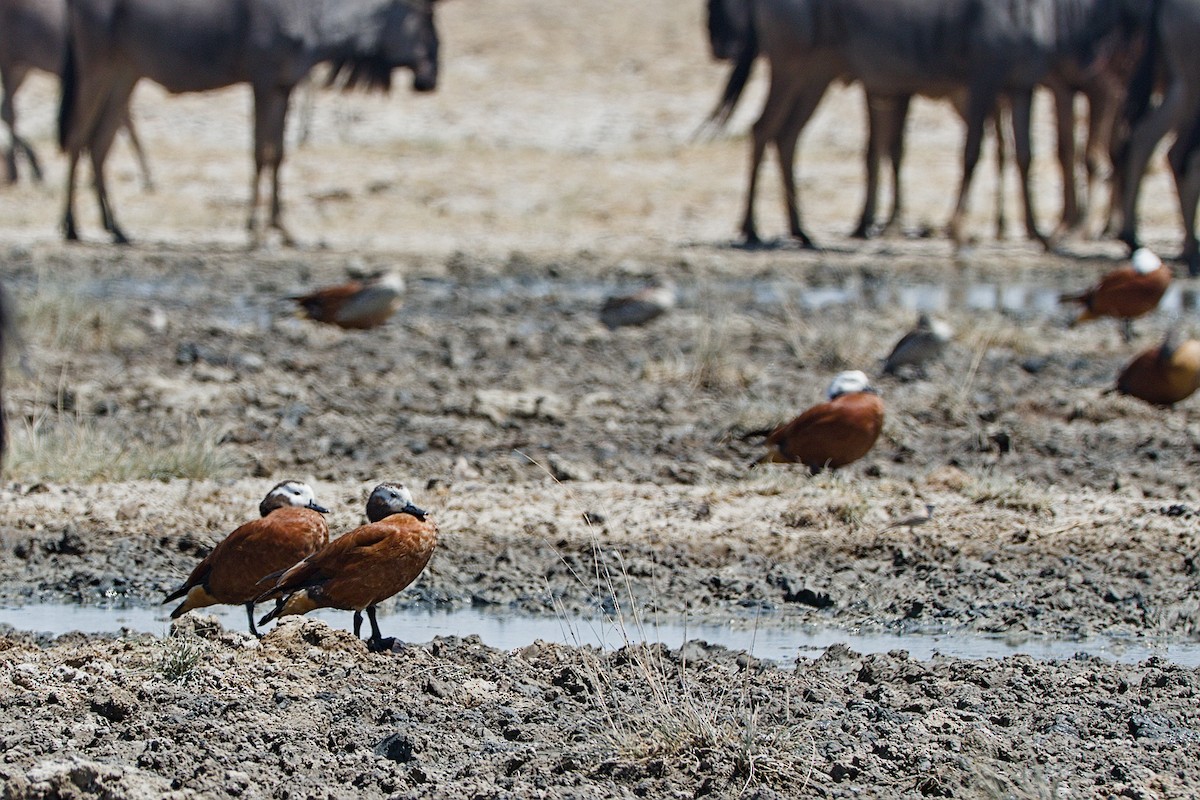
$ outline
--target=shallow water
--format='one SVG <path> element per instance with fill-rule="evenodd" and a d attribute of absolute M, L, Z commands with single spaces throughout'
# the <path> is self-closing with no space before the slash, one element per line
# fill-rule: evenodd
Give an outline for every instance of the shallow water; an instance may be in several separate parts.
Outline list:
<path fill-rule="evenodd" d="M 1067 659 L 1082 653 L 1122 663 L 1137 663 L 1153 655 L 1187 667 L 1200 667 L 1200 642 L 1156 642 L 1108 637 L 1068 640 L 1039 637 L 1021 639 L 960 632 L 891 634 L 816 627 L 754 626 L 751 619 L 728 625 L 660 623 L 618 624 L 610 620 L 519 615 L 467 608 L 459 610 L 403 609 L 378 616 L 382 632 L 410 643 L 426 642 L 437 636 L 478 635 L 485 644 L 507 651 L 540 641 L 614 648 L 635 641 L 650 641 L 674 648 L 689 640 L 700 639 L 785 665 L 798 657 L 815 658 L 832 645 L 841 643 L 862 654 L 906 650 L 915 659 L 926 660 L 936 654 L 974 660 L 1024 654 L 1040 660 Z M 119 633 L 122 629 L 165 636 L 170 626 L 167 607 L 132 607 L 112 608 L 66 604 L 36 604 L 0 607 L 0 623 L 24 631 L 57 635 L 75 631 L 87 633 Z M 230 629 L 246 629 L 245 611 L 239 607 L 214 607 L 208 610 Z M 337 628 L 351 629 L 351 613 L 323 610 L 310 614 Z"/>
<path fill-rule="evenodd" d="M 820 286 L 772 278 L 726 282 L 723 292 L 744 293 L 752 305 L 769 308 L 784 305 L 803 311 L 842 306 L 938 313 L 954 310 L 991 311 L 1036 317 L 1071 317 L 1073 310 L 1059 303 L 1061 292 L 1084 288 L 1076 285 L 1038 285 L 1030 283 L 996 283 L 955 280 L 925 283 L 854 277 Z M 519 303 L 533 302 L 598 307 L 608 295 L 636 290 L 641 284 L 633 282 L 619 284 L 598 280 L 579 280 L 566 277 L 498 277 L 470 284 L 469 291 L 479 300 Z M 176 302 L 193 286 L 178 279 L 164 278 L 155 280 L 115 279 L 95 281 L 82 288 L 86 296 L 106 299 L 116 297 L 145 301 Z M 279 298 L 241 296 L 223 313 L 227 321 L 267 328 L 280 309 Z M 1168 288 L 1156 313 L 1172 318 L 1200 317 L 1200 288 L 1175 284 Z M 410 292 L 435 301 L 460 294 L 465 289 L 455 281 L 437 278 L 422 278 L 411 281 Z M 692 286 L 680 288 L 681 305 L 699 307 L 707 303 Z"/>

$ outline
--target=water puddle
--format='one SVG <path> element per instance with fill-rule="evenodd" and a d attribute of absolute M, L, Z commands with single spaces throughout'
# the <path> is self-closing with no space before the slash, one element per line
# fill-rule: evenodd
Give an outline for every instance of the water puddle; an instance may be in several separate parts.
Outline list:
<path fill-rule="evenodd" d="M 538 641 L 612 648 L 640 640 L 677 648 L 686 641 L 696 639 L 751 653 L 759 658 L 787 665 L 798 657 L 815 658 L 832 645 L 841 643 L 862 654 L 906 650 L 915 659 L 927 660 L 935 654 L 973 660 L 1024 654 L 1040 660 L 1063 660 L 1082 653 L 1121 663 L 1136 663 L 1154 656 L 1188 667 L 1200 667 L 1200 642 L 1157 642 L 1109 637 L 1068 640 L 1039 637 L 1019 639 L 971 633 L 869 633 L 830 628 L 766 626 L 755 628 L 749 619 L 726 625 L 661 623 L 619 625 L 609 620 L 525 615 L 468 608 L 457 610 L 403 609 L 378 616 L 383 634 L 418 644 L 436 637 L 478 635 L 486 645 L 509 651 Z M 119 633 L 122 629 L 165 636 L 170 626 L 167 606 L 110 608 L 69 604 L 37 604 L 0 607 L 0 625 L 9 625 L 18 630 L 57 635 L 75 631 L 87 633 Z M 215 607 L 205 610 L 214 614 L 226 628 L 244 630 L 247 620 L 241 607 Z M 345 631 L 352 627 L 351 613 L 323 610 L 309 614 Z"/>
<path fill-rule="evenodd" d="M 824 285 L 812 285 L 789 281 L 760 279 L 727 282 L 721 290 L 728 297 L 742 293 L 752 305 L 764 307 L 790 306 L 806 312 L 841 306 L 853 306 L 868 309 L 901 309 L 913 312 L 943 312 L 951 310 L 988 311 L 1046 317 L 1071 315 L 1060 302 L 1060 294 L 1080 286 L 952 281 L 932 283 L 914 283 L 853 277 L 841 282 Z M 549 302 L 598 306 L 608 295 L 636 290 L 641 284 L 615 284 L 595 280 L 583 281 L 566 278 L 517 278 L 499 277 L 467 287 L 474 297 L 499 302 Z M 1200 316 L 1200 288 L 1172 285 L 1160 303 L 1158 313 L 1170 316 Z M 443 279 L 421 279 L 417 285 L 435 299 L 446 300 L 464 291 L 463 287 Z M 706 301 L 694 287 L 680 287 L 681 304 L 700 308 Z"/>
<path fill-rule="evenodd" d="M 782 279 L 747 279 L 722 282 L 719 291 L 724 299 L 766 308 L 788 307 L 806 311 L 845 306 L 867 309 L 900 309 L 912 312 L 985 311 L 1036 317 L 1069 317 L 1071 312 L 1058 301 L 1061 293 L 1081 286 L 1022 283 L 994 283 L 955 279 L 938 282 L 918 282 L 853 276 L 820 285 Z M 608 295 L 640 289 L 642 282 L 535 276 L 498 276 L 464 285 L 444 278 L 421 277 L 411 280 L 409 294 L 422 299 L 413 306 L 456 300 L 468 295 L 477 302 L 597 308 Z M 188 277 L 141 279 L 124 277 L 92 281 L 81 288 L 86 297 L 105 300 L 119 299 L 161 303 L 167 307 L 184 301 L 203 285 Z M 267 328 L 280 309 L 279 298 L 247 294 L 235 296 L 221 313 L 227 321 Z M 1200 317 L 1200 288 L 1176 284 L 1169 287 L 1156 313 L 1172 318 Z M 705 294 L 714 290 L 681 285 L 679 298 L 684 307 L 702 308 L 713 301 Z"/>

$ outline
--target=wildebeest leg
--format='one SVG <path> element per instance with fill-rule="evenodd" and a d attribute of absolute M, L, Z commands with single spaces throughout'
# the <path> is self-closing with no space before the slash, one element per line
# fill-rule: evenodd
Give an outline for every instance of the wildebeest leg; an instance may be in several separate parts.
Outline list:
<path fill-rule="evenodd" d="M 155 189 L 147 157 L 133 123 L 131 116 L 127 108 L 122 124 L 128 136 L 141 172 L 143 190 L 148 193 L 152 193 Z"/>
<path fill-rule="evenodd" d="M 1089 83 L 1085 91 L 1089 106 L 1088 132 L 1085 148 L 1086 199 L 1081 214 L 1081 222 L 1086 223 L 1089 209 L 1096 204 L 1097 185 L 1108 178 L 1109 196 L 1104 216 L 1106 230 L 1116 229 L 1113 223 L 1119 201 L 1119 187 L 1113 170 L 1111 154 L 1114 131 L 1121 98 L 1124 90 L 1119 81 L 1106 77 Z"/>
<path fill-rule="evenodd" d="M 1090 210 L 1098 204 L 1098 184 L 1109 178 L 1110 194 L 1105 215 L 1106 227 L 1115 216 L 1115 207 L 1118 202 L 1117 183 L 1113 178 L 1110 153 L 1120 102 L 1124 95 L 1124 87 L 1121 81 L 1108 74 L 1103 74 L 1088 81 L 1083 90 L 1088 103 L 1088 129 L 1084 151 L 1085 195 L 1080 207 L 1080 225 L 1086 225 Z"/>
<path fill-rule="evenodd" d="M 1109 207 L 1101 233 L 1102 237 L 1116 239 L 1120 237 L 1123 224 L 1122 218 L 1126 193 L 1126 175 L 1130 157 L 1132 131 L 1129 123 L 1120 115 L 1111 130 L 1108 146 L 1108 155 L 1111 168 L 1109 176 Z"/>
<path fill-rule="evenodd" d="M 0 102 L 0 117 L 9 131 L 10 142 L 5 154 L 7 177 L 8 184 L 15 183 L 18 178 L 16 163 L 16 152 L 18 148 L 18 138 L 15 127 L 15 108 L 13 102 L 15 88 L 11 74 L 7 70 L 3 75 L 3 98 Z"/>
<path fill-rule="evenodd" d="M 104 229 L 110 233 L 115 244 L 128 244 L 129 240 L 117 224 L 107 190 L 105 164 L 117 132 L 128 117 L 128 107 L 135 80 L 121 79 L 114 82 L 88 143 L 88 148 L 93 169 L 94 187 Z"/>
<path fill-rule="evenodd" d="M 1179 136 L 1168 152 L 1168 160 L 1172 168 L 1183 221 L 1184 237 L 1181 257 L 1188 266 L 1189 276 L 1196 277 L 1200 274 L 1200 251 L 1195 230 L 1197 204 L 1200 200 L 1200 148 L 1196 147 L 1194 135 L 1188 133 L 1193 128 L 1200 125 L 1200 116 L 1193 115 L 1191 123 L 1182 128 Z"/>
<path fill-rule="evenodd" d="M 751 160 L 745 209 L 741 228 L 744 243 L 751 246 L 759 245 L 761 241 L 757 233 L 754 210 L 759 170 L 764 156 L 767 142 L 773 140 L 786 121 L 786 115 L 791 109 L 793 88 L 775 74 L 772 79 L 763 110 L 752 127 L 751 144 Z"/>
<path fill-rule="evenodd" d="M 815 244 L 803 229 L 800 220 L 794 169 L 798 139 L 801 132 L 822 98 L 827 83 L 816 89 L 803 92 L 798 97 L 783 127 L 776 136 L 775 141 L 781 173 L 790 233 L 804 248 L 815 249 Z"/>
<path fill-rule="evenodd" d="M 974 171 L 977 165 L 980 154 L 984 123 L 988 115 L 996 107 L 997 89 L 977 86 L 971 88 L 968 96 L 966 120 L 967 130 L 963 153 L 963 170 L 955 208 L 948 226 L 948 234 L 956 248 L 963 245 L 962 226 L 967 207 L 969 193 Z"/>
<path fill-rule="evenodd" d="M 362 619 L 362 612 L 359 610 L 355 610 L 353 616 L 353 632 L 356 638 L 360 637 L 361 633 Z"/>
<path fill-rule="evenodd" d="M 93 171 L 94 188 L 102 220 L 103 228 L 111 234 L 113 243 L 123 245 L 131 242 L 117 224 L 107 192 L 106 179 L 104 173 L 104 163 L 111 145 L 111 141 L 102 149 L 94 147 L 90 152 Z"/>
<path fill-rule="evenodd" d="M 881 233 L 887 235 L 896 232 L 900 227 L 903 210 L 903 197 L 901 175 L 905 143 L 906 122 L 912 97 L 906 94 L 905 96 L 895 98 L 891 115 L 887 122 L 888 126 L 885 131 L 890 143 L 888 154 L 892 172 L 892 209 Z"/>
<path fill-rule="evenodd" d="M 1045 248 L 1050 249 L 1051 242 L 1037 230 L 1030 172 L 1032 159 L 1031 128 L 1032 89 L 1013 91 L 1010 96 L 1010 104 L 1014 137 L 1014 149 L 1021 185 L 1026 233 L 1029 238 L 1039 241 Z"/>
<path fill-rule="evenodd" d="M 1007 143 L 1004 131 L 1003 103 L 996 102 L 986 115 L 985 122 L 990 122 L 995 136 L 995 168 L 996 172 L 994 196 L 995 236 L 998 241 L 1004 239 L 1007 234 L 1007 224 L 1005 186 L 1007 163 Z M 969 94 L 959 92 L 952 95 L 950 99 L 961 119 L 969 126 Z M 982 146 L 982 131 L 980 137 L 980 149 Z"/>
<path fill-rule="evenodd" d="M 1065 84 L 1056 81 L 1050 88 L 1053 95 L 1056 118 L 1057 138 L 1057 155 L 1062 181 L 1063 199 L 1062 214 L 1054 235 L 1058 237 L 1078 228 L 1082 221 L 1083 214 L 1079 202 L 1075 164 L 1076 160 L 1075 121 L 1074 106 L 1075 92 Z"/>
<path fill-rule="evenodd" d="M 865 154 L 867 184 L 863 207 L 858 225 L 850 235 L 856 238 L 869 238 L 874 227 L 878 198 L 879 167 L 886 151 L 892 172 L 892 209 L 882 232 L 887 233 L 893 232 L 899 223 L 902 211 L 900 176 L 903 155 L 905 123 L 911 99 L 909 95 L 884 97 L 867 93 L 868 126 L 868 141 Z"/>
<path fill-rule="evenodd" d="M 71 69 L 65 75 L 63 81 L 63 95 L 60 107 L 60 142 L 68 162 L 62 222 L 62 230 L 66 241 L 78 241 L 78 236 L 75 217 L 76 173 L 83 151 L 91 147 L 102 118 L 106 112 L 108 95 L 102 88 L 106 78 L 105 74 L 95 73 L 83 77 Z"/>
<path fill-rule="evenodd" d="M 9 131 L 10 144 L 6 154 L 7 177 L 8 183 L 15 183 L 18 179 L 16 160 L 19 152 L 23 152 L 28 159 L 36 181 L 42 181 L 42 171 L 34 150 L 17 132 L 15 107 L 13 98 L 27 75 L 28 69 L 21 66 L 12 66 L 3 72 L 3 99 L 0 103 L 0 116 Z"/>
<path fill-rule="evenodd" d="M 65 241 L 75 241 L 79 239 L 75 222 L 74 206 L 75 188 L 75 176 L 78 163 L 81 153 L 77 150 L 73 150 L 67 153 L 68 161 L 64 208 L 61 226 Z"/>
<path fill-rule="evenodd" d="M 995 229 L 995 236 L 998 241 L 1006 238 L 1007 234 L 1006 194 L 1005 190 L 1007 163 L 1007 144 L 1004 131 L 1002 104 L 998 103 L 992 113 L 991 118 L 995 139 L 996 182 L 994 197 Z"/>
<path fill-rule="evenodd" d="M 269 170 L 271 175 L 271 200 L 269 226 L 280 233 L 284 244 L 291 246 L 295 242 L 281 221 L 282 205 L 280 195 L 279 171 L 283 156 L 285 122 L 290 90 L 274 85 L 262 86 L 254 85 L 255 109 L 255 172 L 250 211 L 247 227 L 254 243 L 258 243 L 257 230 L 257 215 L 260 186 L 264 171 Z"/>
<path fill-rule="evenodd" d="M 1120 187 L 1121 215 L 1121 227 L 1117 237 L 1132 250 L 1140 246 L 1138 239 L 1136 213 L 1142 179 L 1149 161 L 1158 143 L 1171 127 L 1184 101 L 1183 95 L 1185 87 L 1180 79 L 1173 79 L 1164 92 L 1160 104 L 1135 124 L 1125 148 Z"/>
<path fill-rule="evenodd" d="M 786 68 L 773 66 L 771 82 L 762 112 L 752 127 L 752 151 L 745 211 L 742 224 L 743 241 L 750 246 L 761 244 L 755 224 L 754 209 L 759 170 L 768 142 L 775 142 L 778 149 L 783 129 L 793 122 L 792 117 L 803 103 L 798 98 L 815 91 L 818 99 L 832 78 L 806 76 L 800 86 L 789 73 L 795 74 L 795 67 Z M 794 185 L 794 178 L 787 170 L 783 170 L 785 190 L 788 185 Z M 788 156 L 790 161 L 794 159 L 793 153 Z"/>
<path fill-rule="evenodd" d="M 866 175 L 866 186 L 863 206 L 858 224 L 850 234 L 852 238 L 867 239 L 874 225 L 877 200 L 881 142 L 881 128 L 883 124 L 883 116 L 891 111 L 891 98 L 874 97 L 866 91 L 865 98 L 868 126 L 868 135 L 864 155 Z"/>

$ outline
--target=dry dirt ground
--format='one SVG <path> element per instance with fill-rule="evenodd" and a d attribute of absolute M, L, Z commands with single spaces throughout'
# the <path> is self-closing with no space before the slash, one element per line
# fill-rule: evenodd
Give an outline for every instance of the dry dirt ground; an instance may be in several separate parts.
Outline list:
<path fill-rule="evenodd" d="M 763 93 L 760 75 L 726 137 L 691 140 L 726 75 L 707 57 L 700 3 L 493 1 L 442 6 L 443 82 L 434 96 L 313 96 L 307 144 L 292 149 L 284 177 L 288 217 L 304 248 L 246 250 L 242 225 L 249 178 L 248 94 L 240 89 L 172 99 L 145 85 L 134 103 L 159 189 L 146 195 L 121 144 L 113 163 L 115 205 L 134 247 L 103 245 L 91 205 L 82 205 L 83 246 L 56 241 L 62 163 L 52 155 L 54 85 L 34 81 L 21 98 L 24 126 L 49 161 L 49 183 L 0 189 L 0 274 L 14 301 L 26 348 L 24 369 L 10 360 L 5 403 L 15 434 L 0 494 L 0 602 L 156 603 L 222 535 L 250 517 L 266 488 L 286 477 L 312 483 L 336 533 L 360 523 L 365 495 L 378 480 L 405 480 L 444 534 L 430 569 L 395 603 L 547 615 L 623 610 L 626 619 L 700 620 L 757 625 L 1194 643 L 1200 638 L 1199 419 L 1194 398 L 1167 412 L 1105 393 L 1120 366 L 1172 324 L 1196 336 L 1196 287 L 1181 275 L 1163 310 L 1142 321 L 1131 345 L 1108 322 L 1068 329 L 1054 293 L 1088 284 L 1124 256 L 1113 242 L 1076 239 L 1052 256 L 1021 240 L 991 241 L 989 164 L 982 165 L 971 224 L 981 243 L 957 258 L 939 237 L 860 242 L 845 238 L 859 211 L 862 105 L 856 89 L 835 88 L 800 144 L 805 219 L 826 250 L 733 248 L 745 177 L 746 131 Z M 859 655 L 842 646 L 784 667 L 693 642 L 681 651 L 634 647 L 613 651 L 540 644 L 504 653 L 463 634 L 377 654 L 320 621 L 289 622 L 259 641 L 199 617 L 183 620 L 172 637 L 69 635 L 53 640 L 14 630 L 0 637 L 1 778 L 5 797 L 314 796 L 807 796 L 1178 797 L 1200 793 L 1200 673 L 1159 659 L 1128 665 L 1087 657 L 1055 662 Z M 870 456 L 835 476 L 747 466 L 762 450 L 748 433 L 816 403 L 837 370 L 877 366 L 920 307 L 944 317 L 958 332 L 946 359 L 923 375 L 878 381 L 889 417 Z M 293 316 L 287 294 L 384 267 L 406 275 L 405 306 L 387 327 L 364 335 L 323 328 Z M 937 228 L 950 209 L 960 126 L 942 105 L 918 103 L 910 135 L 909 228 Z M 607 332 L 595 318 L 604 295 L 667 276 L 681 288 L 681 307 L 648 327 Z M 1170 255 L 1180 239 L 1170 185 L 1160 165 L 1148 180 L 1143 216 L 1147 243 Z M 774 164 L 765 165 L 759 229 L 782 232 Z M 1043 155 L 1037 173 L 1043 227 L 1052 225 L 1058 181 Z M 887 527 L 930 502 L 936 518 L 915 530 Z M 1041 107 L 1038 152 L 1051 153 Z"/>

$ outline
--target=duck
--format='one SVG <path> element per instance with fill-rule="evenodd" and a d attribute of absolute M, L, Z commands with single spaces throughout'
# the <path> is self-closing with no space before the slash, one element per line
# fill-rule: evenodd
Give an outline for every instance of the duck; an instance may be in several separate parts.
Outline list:
<path fill-rule="evenodd" d="M 223 539 L 193 570 L 182 586 L 166 596 L 163 603 L 185 598 L 169 615 L 174 620 L 190 610 L 218 604 L 245 604 L 251 635 L 260 636 L 255 624 L 254 607 L 261 590 L 259 583 L 264 576 L 294 564 L 329 542 L 329 532 L 324 516 L 329 510 L 317 504 L 311 486 L 300 481 L 286 480 L 273 486 L 259 505 L 260 518 L 241 525 Z"/>
<path fill-rule="evenodd" d="M 920 313 L 915 326 L 901 337 L 885 360 L 882 370 L 883 375 L 894 375 L 900 367 L 908 365 L 922 372 L 925 365 L 941 356 L 953 335 L 953 329 L 944 322 L 932 318 L 926 313 Z"/>
<path fill-rule="evenodd" d="M 404 280 L 399 274 L 388 272 L 363 281 L 354 280 L 345 283 L 321 288 L 309 293 L 288 297 L 300 306 L 302 314 L 309 319 L 351 330 L 364 330 L 378 327 L 386 323 L 399 307 L 405 288 Z"/>
<path fill-rule="evenodd" d="M 1160 344 L 1142 351 L 1119 373 L 1115 387 L 1111 391 L 1138 398 L 1153 405 L 1169 407 L 1190 397 L 1200 385 L 1200 341 L 1190 339 L 1177 343 L 1175 331 L 1169 331 Z"/>
<path fill-rule="evenodd" d="M 259 601 L 275 597 L 277 605 L 259 621 L 259 625 L 284 616 L 304 614 L 318 608 L 353 610 L 354 636 L 361 636 L 362 616 L 365 610 L 372 630 L 367 643 L 372 652 L 390 650 L 396 639 L 382 637 L 376 618 L 377 605 L 408 587 L 425 569 L 437 544 L 438 528 L 425 511 L 415 506 L 411 492 L 401 483 L 385 482 L 373 488 L 366 505 L 368 523 L 340 536 L 298 563 L 263 580 L 270 587 L 259 595 Z"/>
<path fill-rule="evenodd" d="M 661 316 L 674 308 L 677 302 L 677 292 L 673 283 L 656 279 L 648 285 L 630 294 L 608 296 L 599 312 L 599 320 L 611 331 L 624 326 L 643 325 Z"/>
<path fill-rule="evenodd" d="M 1060 302 L 1081 304 L 1083 308 L 1071 325 L 1103 317 L 1111 317 L 1121 321 L 1123 337 L 1127 343 L 1133 339 L 1132 320 L 1147 314 L 1156 308 L 1171 283 L 1172 275 L 1170 270 L 1155 253 L 1146 248 L 1139 248 L 1132 253 L 1131 263 L 1107 273 L 1097 284 L 1083 291 L 1060 295 Z"/>
<path fill-rule="evenodd" d="M 824 469 L 838 469 L 861 459 L 872 449 L 882 429 L 884 420 L 884 404 L 870 383 L 866 374 L 858 369 L 838 373 L 827 390 L 827 401 L 811 407 L 789 422 L 775 428 L 766 437 L 767 452 L 757 463 L 801 463 L 811 471 L 818 472 Z"/>

